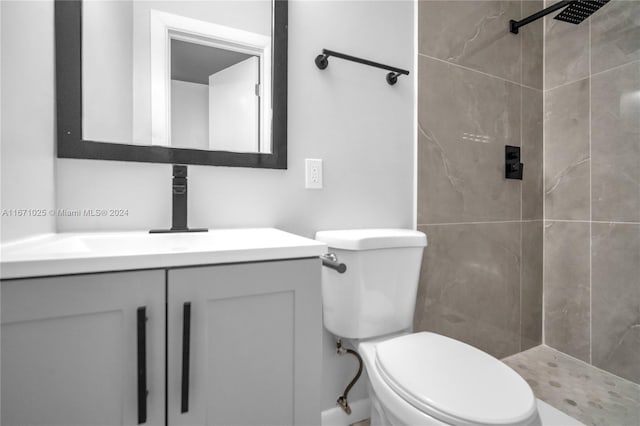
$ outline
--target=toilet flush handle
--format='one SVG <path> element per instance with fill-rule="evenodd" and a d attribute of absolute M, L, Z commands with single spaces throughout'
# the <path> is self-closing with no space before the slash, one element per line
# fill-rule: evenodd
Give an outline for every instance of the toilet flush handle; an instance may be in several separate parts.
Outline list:
<path fill-rule="evenodd" d="M 344 263 L 340 263 L 335 253 L 327 253 L 321 256 L 322 263 L 324 267 L 325 266 L 335 270 L 340 273 L 346 273 L 347 267 Z"/>

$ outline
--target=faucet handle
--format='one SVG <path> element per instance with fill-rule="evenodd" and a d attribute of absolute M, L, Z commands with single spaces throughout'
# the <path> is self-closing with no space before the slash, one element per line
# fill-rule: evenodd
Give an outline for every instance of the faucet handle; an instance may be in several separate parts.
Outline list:
<path fill-rule="evenodd" d="M 187 192 L 187 188 L 186 184 L 173 184 L 172 187 L 172 193 L 176 195 L 185 195 Z"/>

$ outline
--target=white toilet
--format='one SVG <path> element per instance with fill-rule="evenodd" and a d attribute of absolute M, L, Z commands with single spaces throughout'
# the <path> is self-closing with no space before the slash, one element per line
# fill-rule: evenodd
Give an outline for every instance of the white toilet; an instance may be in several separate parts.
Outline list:
<path fill-rule="evenodd" d="M 322 287 L 324 326 L 335 336 L 349 340 L 362 356 L 369 378 L 368 388 L 372 406 L 371 418 L 372 426 L 383 425 L 515 425 L 540 425 L 535 398 L 528 384 L 516 373 L 502 362 L 471 346 L 438 334 L 425 332 L 411 333 L 423 249 L 427 244 L 426 235 L 418 231 L 395 229 L 362 229 L 355 230 L 321 231 L 316 234 L 316 239 L 327 244 L 339 261 L 347 266 L 346 272 L 341 273 L 329 268 L 323 268 Z"/>

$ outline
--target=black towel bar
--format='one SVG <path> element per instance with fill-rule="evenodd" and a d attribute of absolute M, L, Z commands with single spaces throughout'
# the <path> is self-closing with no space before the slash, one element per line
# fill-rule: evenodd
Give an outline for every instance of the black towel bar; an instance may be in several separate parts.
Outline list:
<path fill-rule="evenodd" d="M 328 64 L 328 57 L 334 57 L 370 66 L 383 69 L 390 71 L 385 78 L 389 85 L 394 85 L 397 81 L 397 77 L 401 75 L 409 75 L 409 71 L 399 68 L 356 57 L 349 55 L 333 51 L 327 49 L 323 49 L 321 54 L 316 57 L 315 62 L 318 68 L 322 70 L 327 68 Z"/>

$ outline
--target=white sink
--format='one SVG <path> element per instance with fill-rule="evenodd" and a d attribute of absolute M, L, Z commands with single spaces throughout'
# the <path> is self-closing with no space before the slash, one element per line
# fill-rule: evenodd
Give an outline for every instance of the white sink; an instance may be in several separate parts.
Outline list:
<path fill-rule="evenodd" d="M 272 228 L 244 229 L 212 230 L 208 232 L 151 234 L 145 231 L 133 232 L 74 233 L 52 234 L 0 246 L 0 278 L 8 278 L 138 269 L 160 268 L 180 266 L 243 262 L 276 259 L 315 257 L 326 252 L 326 244 Z"/>

